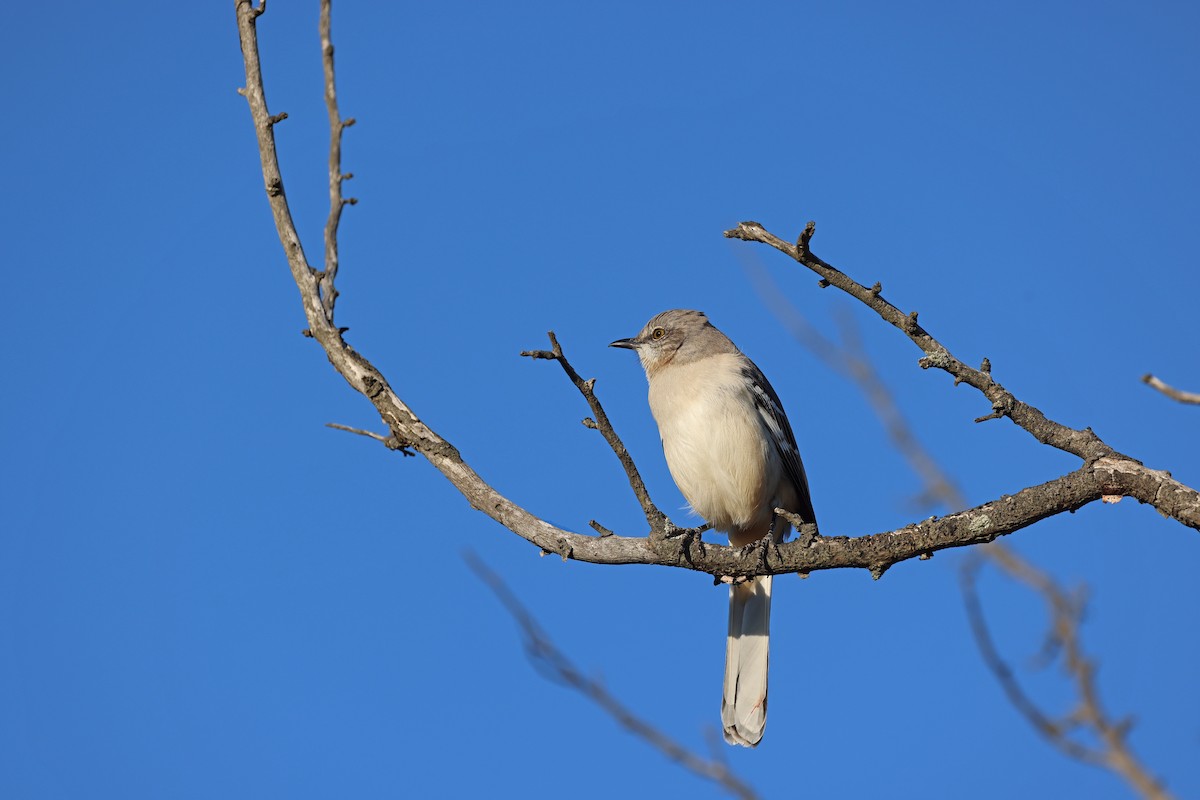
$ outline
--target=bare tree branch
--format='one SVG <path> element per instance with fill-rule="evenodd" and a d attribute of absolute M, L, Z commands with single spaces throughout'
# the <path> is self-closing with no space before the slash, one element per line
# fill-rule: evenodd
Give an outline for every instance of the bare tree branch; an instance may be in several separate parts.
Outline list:
<path fill-rule="evenodd" d="M 319 285 L 327 317 L 332 321 L 337 295 L 335 284 L 339 263 L 337 235 L 343 207 L 357 203 L 357 198 L 342 198 L 342 182 L 353 178 L 352 173 L 341 173 L 341 144 L 344 130 L 356 123 L 353 118 L 343 119 L 339 111 L 337 98 L 334 65 L 334 48 L 331 35 L 331 0 L 321 0 L 319 23 L 325 88 L 324 92 L 330 126 L 329 177 L 330 209 L 325 228 L 325 258 L 324 271 L 320 278 Z"/>
<path fill-rule="evenodd" d="M 1200 495 L 1163 472 L 1149 470 L 1134 459 L 1118 454 L 1088 430 L 1076 431 L 1048 421 L 1040 411 L 1017 400 L 984 371 L 967 368 L 916 324 L 916 314 L 905 316 L 879 296 L 879 289 L 868 290 L 808 253 L 809 228 L 797 247 L 778 240 L 757 224 L 745 223 L 726 235 L 771 243 L 860 299 L 906 333 L 927 352 L 921 366 L 938 366 L 984 393 L 999 410 L 1044 442 L 1081 456 L 1087 463 L 1075 472 L 942 519 L 932 519 L 874 536 L 821 538 L 784 544 L 766 554 L 704 543 L 698 536 L 669 536 L 666 531 L 649 537 L 593 536 L 567 531 L 539 518 L 495 490 L 471 468 L 455 447 L 432 430 L 398 397 L 380 371 L 345 341 L 344 330 L 335 326 L 320 293 L 320 274 L 309 266 L 286 199 L 274 139 L 275 118 L 268 112 L 256 36 L 260 13 L 249 0 L 236 0 L 237 23 L 246 73 L 245 95 L 257 135 L 266 192 L 280 240 L 300 294 L 309 332 L 347 383 L 372 403 L 397 444 L 418 451 L 455 486 L 474 507 L 544 551 L 583 561 L 607 564 L 651 564 L 692 569 L 718 576 L 744 576 L 848 567 L 864 567 L 877 576 L 893 564 L 940 549 L 987 542 L 1059 513 L 1073 510 L 1104 496 L 1127 495 L 1149 504 L 1186 525 L 1200 530 Z"/>
<path fill-rule="evenodd" d="M 1177 389 L 1167 384 L 1152 374 L 1143 375 L 1142 381 L 1163 394 L 1181 403 L 1188 404 L 1200 404 L 1200 393 L 1191 392 Z"/>
<path fill-rule="evenodd" d="M 703 759 L 635 714 L 608 691 L 600 681 L 584 676 L 579 668 L 556 647 L 531 614 L 496 573 L 491 570 L 470 550 L 464 553 L 465 561 L 478 578 L 488 586 L 499 601 L 521 628 L 526 652 L 533 663 L 550 678 L 578 692 L 597 705 L 626 729 L 690 772 L 715 783 L 731 795 L 746 800 L 754 800 L 759 796 L 752 788 L 733 773 L 724 761 L 716 758 Z"/>
<path fill-rule="evenodd" d="M 970 626 L 981 655 L 1012 704 L 1039 734 L 1070 758 L 1111 770 L 1147 800 L 1165 800 L 1170 796 L 1134 755 L 1126 739 L 1130 724 L 1111 720 L 1104 710 L 1094 678 L 1095 666 L 1085 652 L 1080 632 L 1083 613 L 1082 593 L 1068 593 L 1048 574 L 1040 570 L 998 541 L 976 549 L 960 568 L 960 583 Z M 1038 593 L 1047 604 L 1051 625 L 1044 650 L 1052 656 L 1061 651 L 1064 657 L 1063 667 L 1077 694 L 1076 710 L 1063 720 L 1053 720 L 1025 692 L 1014 670 L 1001 658 L 987 626 L 976 585 L 976 575 L 985 562 L 995 563 L 1004 573 Z M 865 354 L 852 323 L 844 318 L 841 325 L 842 345 L 823 337 L 783 296 L 764 269 L 748 260 L 744 261 L 762 299 L 810 352 L 857 384 L 884 425 L 890 440 L 925 484 L 921 497 L 958 509 L 967 503 L 965 496 L 918 439 L 896 402 L 894 395 Z M 1091 747 L 1074 737 L 1082 733 L 1090 734 L 1099 744 Z"/>
<path fill-rule="evenodd" d="M 1200 530 L 1200 494 L 1108 446 L 1089 429 L 1076 430 L 1052 421 L 993 380 L 987 358 L 977 370 L 963 364 L 917 323 L 917 312 L 905 314 L 882 298 L 879 282 L 868 289 L 813 255 L 808 247 L 816 227 L 810 222 L 794 246 L 779 239 L 756 223 L 743 223 L 725 236 L 767 243 L 820 275 L 820 286 L 834 285 L 860 300 L 905 334 L 925 353 L 919 366 L 940 368 L 983 393 L 993 410 L 979 421 L 1007 416 L 1041 442 L 1076 455 L 1085 462 L 1078 471 L 941 519 L 934 518 L 897 530 L 858 538 L 807 536 L 768 551 L 742 551 L 703 543 L 693 530 L 678 529 L 654 506 L 632 461 L 596 399 L 593 382 L 580 379 L 551 333 L 552 350 L 525 354 L 557 360 L 590 405 L 597 419 L 584 421 L 601 432 L 619 458 L 651 528 L 649 538 L 620 537 L 592 520 L 599 537 L 570 532 L 547 523 L 498 493 L 468 466 L 454 447 L 430 429 L 395 394 L 382 374 L 344 341 L 344 329 L 333 325 L 338 265 L 337 231 L 343 207 L 355 199 L 342 197 L 341 184 L 352 176 L 341 172 L 341 136 L 354 119 L 342 119 L 337 105 L 329 0 L 322 0 L 320 28 L 326 99 L 331 131 L 329 160 L 330 213 L 326 222 L 324 271 L 315 270 L 308 264 L 288 206 L 274 142 L 274 126 L 288 115 L 268 112 L 257 44 L 257 22 L 267 5 L 235 0 L 247 85 L 239 91 L 247 100 L 256 132 L 268 203 L 310 327 L 304 332 L 319 342 L 340 375 L 375 406 L 390 436 L 339 425 L 330 426 L 367 436 L 409 455 L 408 447 L 423 454 L 475 507 L 545 551 L 596 563 L 638 563 L 691 568 L 722 577 L 850 567 L 868 568 L 877 577 L 892 564 L 914 557 L 926 558 L 937 549 L 982 543 L 1099 499 L 1129 495 L 1192 528 Z M 1090 725 L 1104 745 L 1090 748 L 1058 735 L 1056 745 L 1087 761 L 1102 762 L 1121 773 L 1147 797 L 1168 796 L 1130 754 L 1125 742 L 1126 725 L 1110 722 L 1099 709 L 1089 660 L 1082 654 L 1065 593 L 1040 573 L 1007 553 L 992 557 L 1013 576 L 1033 586 L 1046 596 L 1055 618 L 1053 641 L 1061 649 L 1085 699 L 1080 710 L 1063 722 L 1054 722 L 1029 702 L 1024 711 L 1041 731 L 1062 733 L 1074 725 Z M 590 686 L 536 629 L 527 614 L 513 612 L 539 650 L 580 678 L 580 691 Z M 912 462 L 933 490 L 955 508 L 963 504 L 952 482 L 937 483 L 936 469 L 918 457 Z M 593 698 L 630 729 L 644 736 L 643 725 L 598 686 Z M 1200 402 L 1200 396 L 1176 390 L 1148 375 L 1145 382 L 1182 402 Z M 883 405 L 877 405 L 895 443 L 905 449 L 904 428 L 887 419 Z M 852 378 L 866 380 L 857 366 L 850 367 Z M 671 756 L 673 743 L 655 744 Z M 978 630 L 986 632 L 981 613 L 977 615 Z M 991 648 L 994 665 L 1004 664 Z"/>
<path fill-rule="evenodd" d="M 809 244 L 815 232 L 815 222 L 809 222 L 794 246 L 766 231 L 758 222 L 744 222 L 724 233 L 726 237 L 769 244 L 818 274 L 825 285 L 833 285 L 870 307 L 883 319 L 906 334 L 926 355 L 917 362 L 923 368 L 937 367 L 954 377 L 956 385 L 961 382 L 976 388 L 991 402 L 994 416 L 1006 416 L 1041 442 L 1073 454 L 1087 461 L 1118 454 L 1089 429 L 1076 430 L 1047 419 L 1040 410 L 1021 401 L 991 377 L 990 365 L 987 361 L 978 369 L 969 367 L 951 354 L 949 350 L 918 324 L 916 311 L 905 314 L 882 297 L 882 284 L 877 282 L 871 288 L 867 288 L 812 254 Z"/>

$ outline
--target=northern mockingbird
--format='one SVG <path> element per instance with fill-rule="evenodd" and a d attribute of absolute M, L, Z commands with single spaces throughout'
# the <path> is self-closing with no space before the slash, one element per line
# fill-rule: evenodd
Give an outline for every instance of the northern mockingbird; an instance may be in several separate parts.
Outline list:
<path fill-rule="evenodd" d="M 649 382 L 649 403 L 658 427 L 670 473 L 692 510 L 719 531 L 727 532 L 731 546 L 746 546 L 770 536 L 781 542 L 789 532 L 789 523 L 774 513 L 776 506 L 797 514 L 807 522 L 816 523 L 807 482 L 793 433 L 776 392 L 758 367 L 697 310 L 668 310 L 653 317 L 636 337 L 614 341 L 611 345 L 636 351 Z M 754 748 L 762 738 L 766 715 L 771 575 L 730 585 L 730 607 L 722 711 L 725 741 Z"/>

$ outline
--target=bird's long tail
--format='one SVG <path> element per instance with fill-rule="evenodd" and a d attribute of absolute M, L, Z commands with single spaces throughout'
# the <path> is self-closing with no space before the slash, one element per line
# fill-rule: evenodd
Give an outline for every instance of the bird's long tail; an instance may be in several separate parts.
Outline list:
<path fill-rule="evenodd" d="M 772 577 L 764 575 L 730 587 L 729 622 L 722 713 L 725 741 L 753 748 L 761 740 L 766 724 L 768 665 Z"/>

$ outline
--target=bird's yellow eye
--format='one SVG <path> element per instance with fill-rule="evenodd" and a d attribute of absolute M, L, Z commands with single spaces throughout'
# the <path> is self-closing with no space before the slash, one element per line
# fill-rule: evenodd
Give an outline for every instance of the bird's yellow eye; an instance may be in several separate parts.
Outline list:
<path fill-rule="evenodd" d="M 650 336 L 654 339 L 658 339 L 662 338 L 665 334 L 665 330 L 662 328 L 655 328 Z"/>

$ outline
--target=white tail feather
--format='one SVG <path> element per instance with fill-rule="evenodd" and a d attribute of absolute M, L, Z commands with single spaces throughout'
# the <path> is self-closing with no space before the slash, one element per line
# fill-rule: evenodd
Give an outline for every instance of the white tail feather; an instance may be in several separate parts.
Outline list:
<path fill-rule="evenodd" d="M 729 626 L 722 710 L 725 741 L 753 748 L 762 738 L 766 719 L 769 640 L 772 577 L 763 576 L 730 587 Z"/>

